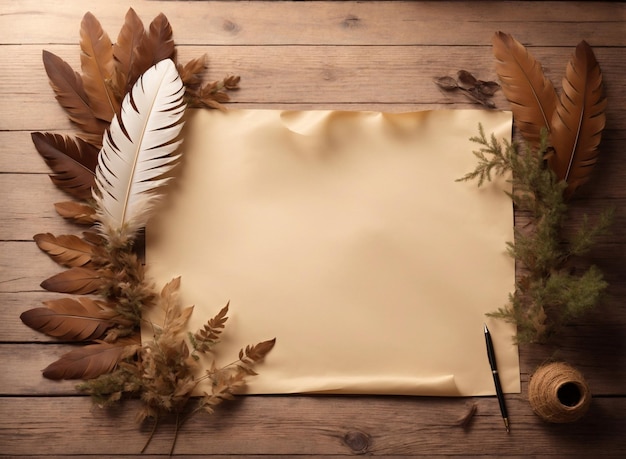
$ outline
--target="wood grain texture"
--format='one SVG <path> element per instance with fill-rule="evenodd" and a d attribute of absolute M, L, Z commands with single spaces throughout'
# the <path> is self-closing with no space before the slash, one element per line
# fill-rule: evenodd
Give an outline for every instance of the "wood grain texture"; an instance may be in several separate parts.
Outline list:
<path fill-rule="evenodd" d="M 213 418 L 206 416 L 195 416 L 182 428 L 176 450 L 178 454 L 222 455 L 311 455 L 315 456 L 363 454 L 393 456 L 489 455 L 503 457 L 509 454 L 543 457 L 568 457 L 585 456 L 581 451 L 618 454 L 626 452 L 621 427 L 626 420 L 626 402 L 622 399 L 594 399 L 589 416 L 579 423 L 571 425 L 545 425 L 531 411 L 527 402 L 519 397 L 507 399 L 511 419 L 516 419 L 508 436 L 504 430 L 497 403 L 494 398 L 452 399 L 393 397 L 331 397 L 327 396 L 255 397 L 239 398 L 227 407 L 222 406 Z M 49 398 L 46 402 L 47 411 L 42 412 L 39 399 L 17 397 L 0 399 L 0 438 L 5 454 L 18 454 L 24 450 L 32 454 L 71 454 L 124 455 L 140 452 L 152 425 L 137 426 L 133 421 L 135 402 L 130 402 L 125 410 L 109 411 L 93 408 L 86 397 Z M 164 422 L 146 452 L 151 455 L 168 451 L 172 438 L 172 425 Z M 467 403 L 472 400 L 478 402 L 478 411 L 468 431 L 454 424 L 459 415 L 465 412 Z M 68 432 L 97 432 L 98 435 L 75 436 L 68 443 Z M 21 426 L 32 426 L 17 432 L 12 427 L 17 420 Z M 523 432 L 527 429 L 535 429 L 532 441 Z M 57 413 L 64 413 L 68 422 L 58 422 Z M 359 406 L 365 403 L 368 407 L 367 417 Z"/>
<path fill-rule="evenodd" d="M 219 79 L 230 73 L 238 74 L 242 77 L 241 89 L 233 94 L 233 104 L 287 104 L 292 107 L 304 104 L 315 105 L 319 108 L 336 108 L 340 105 L 359 104 L 359 109 L 368 109 L 368 105 L 376 105 L 394 109 L 394 105 L 399 104 L 414 110 L 468 102 L 462 95 L 440 92 L 432 80 L 436 76 L 453 75 L 462 67 L 484 80 L 496 80 L 490 46 L 352 46 L 348 47 L 326 46 L 291 46 L 280 48 L 273 46 L 239 46 L 235 48 L 206 46 L 180 47 L 179 60 L 185 62 L 206 53 L 209 59 L 208 78 Z M 5 121 L 4 128 L 11 130 L 71 130 L 71 125 L 54 99 L 44 71 L 39 47 L 6 46 L 0 56 L 0 94 L 5 102 L 0 107 L 0 117 Z M 607 130 L 626 130 L 626 97 L 622 88 L 613 86 L 626 72 L 626 62 L 622 57 L 622 48 L 597 48 L 595 51 L 602 66 L 607 89 L 615 94 L 607 107 Z M 553 81 L 558 90 L 570 55 L 576 46 L 574 42 L 570 48 L 541 48 L 533 51 L 537 58 L 547 66 L 546 73 Z M 79 47 L 74 45 L 44 47 L 65 60 L 75 69 L 79 69 Z M 500 90 L 493 100 L 499 108 L 507 108 L 507 102 Z M 21 66 L 11 65 L 12 57 L 18 52 L 21 56 Z M 488 30 L 482 33 L 484 43 L 489 43 L 492 31 Z M 31 82 L 26 93 L 22 84 L 26 80 Z"/>
<path fill-rule="evenodd" d="M 211 43 L 222 45 L 263 44 L 279 45 L 310 44 L 352 45 L 357 44 L 411 45 L 484 44 L 481 35 L 486 31 L 506 26 L 507 31 L 519 37 L 525 44 L 540 45 L 570 46 L 572 37 L 585 36 L 594 46 L 626 45 L 626 36 L 613 34 L 626 16 L 626 5 L 603 1 L 600 6 L 582 2 L 545 2 L 541 7 L 523 2 L 490 2 L 482 1 L 460 2 L 395 2 L 392 6 L 380 1 L 356 2 L 315 1 L 313 6 L 302 6 L 292 2 L 283 2 L 279 10 L 269 1 L 250 2 L 208 1 L 198 2 L 136 1 L 131 3 L 145 24 L 164 11 L 173 24 L 177 43 L 185 45 Z M 99 20 L 106 31 L 119 31 L 129 3 L 72 0 L 61 2 L 53 0 L 3 0 L 0 21 L 0 43 L 31 44 L 76 43 L 81 16 L 89 9 Z M 39 27 L 39 23 L 31 18 L 47 18 L 47 27 Z"/>
<path fill-rule="evenodd" d="M 600 160 L 572 207 L 565 232 L 573 230 L 586 212 L 593 218 L 610 205 L 615 208 L 615 225 L 584 262 L 598 264 L 611 285 L 601 306 L 564 329 L 552 345 L 521 345 L 522 394 L 507 396 L 513 431 L 507 436 L 494 397 L 472 398 L 281 396 L 249 396 L 220 407 L 214 416 L 196 415 L 182 430 L 175 457 L 265 457 L 269 456 L 336 457 L 359 455 L 442 457 L 624 457 L 626 453 L 626 273 L 626 164 L 626 88 L 622 82 L 626 69 L 626 2 L 541 2 L 405 1 L 383 2 L 160 1 L 136 0 L 131 3 L 145 24 L 164 11 L 172 24 L 181 62 L 208 53 L 210 79 L 220 79 L 230 72 L 242 75 L 241 89 L 233 94 L 233 107 L 254 108 L 375 110 L 392 112 L 444 108 L 478 108 L 459 95 L 441 93 L 431 79 L 465 69 L 484 79 L 495 79 L 490 40 L 496 29 L 512 34 L 536 55 L 559 92 L 566 64 L 580 39 L 590 42 L 602 69 L 609 104 Z M 109 411 L 93 408 L 88 398 L 76 395 L 73 381 L 55 382 L 42 379 L 41 370 L 72 346 L 32 331 L 18 319 L 21 312 L 63 295 L 46 292 L 38 284 L 61 270 L 31 241 L 35 233 L 76 234 L 81 230 L 58 217 L 52 203 L 68 199 L 47 177 L 48 169 L 31 144 L 30 131 L 75 132 L 53 97 L 40 56 L 45 48 L 79 69 L 78 31 L 83 14 L 91 10 L 114 41 L 130 3 L 122 1 L 70 0 L 0 0 L 0 198 L 0 315 L 0 362 L 0 457 L 85 457 L 163 458 L 174 435 L 172 422 L 165 420 L 145 455 L 138 455 L 152 425 L 137 426 L 133 419 L 137 401 L 130 401 L 124 409 Z M 562 359 L 582 370 L 594 395 L 591 411 L 580 422 L 569 425 L 548 425 L 533 414 L 527 401 L 528 380 L 539 364 Z M 468 430 L 454 425 L 473 402 L 479 406 Z M 528 218 L 518 211 L 515 225 L 523 228 Z M 499 108 L 508 107 L 501 93 L 494 98 Z"/>

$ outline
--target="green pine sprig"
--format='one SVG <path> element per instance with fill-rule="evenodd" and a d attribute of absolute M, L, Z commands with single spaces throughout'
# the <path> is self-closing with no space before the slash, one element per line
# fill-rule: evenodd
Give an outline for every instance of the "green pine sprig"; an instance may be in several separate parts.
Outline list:
<path fill-rule="evenodd" d="M 594 223 L 586 214 L 572 235 L 565 237 L 564 227 L 569 217 L 569 204 L 564 198 L 565 182 L 557 180 L 551 169 L 546 166 L 546 159 L 551 152 L 546 131 L 542 132 L 539 146 L 534 149 L 528 146 L 523 154 L 518 153 L 516 145 L 505 140 L 499 141 L 493 136 L 486 138 L 483 127 L 479 125 L 479 135 L 471 138 L 480 147 L 474 153 L 478 160 L 477 168 L 463 177 L 458 181 L 476 180 L 479 186 L 492 180 L 492 176 L 501 176 L 510 171 L 513 191 L 509 194 L 518 214 L 528 218 L 528 223 L 515 228 L 515 240 L 507 243 L 508 254 L 514 258 L 519 269 L 514 292 L 510 294 L 508 304 L 487 315 L 517 324 L 517 342 L 544 342 L 563 325 L 580 316 L 597 305 L 608 285 L 599 269 L 595 266 L 583 267 L 578 266 L 581 257 L 588 253 L 600 236 L 606 232 L 611 223 L 613 210 L 605 210 Z"/>

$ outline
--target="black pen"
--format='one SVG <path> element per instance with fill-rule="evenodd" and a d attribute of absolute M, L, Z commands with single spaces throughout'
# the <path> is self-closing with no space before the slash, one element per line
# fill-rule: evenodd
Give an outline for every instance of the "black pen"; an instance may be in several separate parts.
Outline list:
<path fill-rule="evenodd" d="M 492 372 L 497 396 L 501 413 L 507 433 L 510 432 L 508 416 L 503 393 L 497 368 L 495 354 L 491 336 L 486 324 L 484 324 L 484 331 L 489 362 Z"/>

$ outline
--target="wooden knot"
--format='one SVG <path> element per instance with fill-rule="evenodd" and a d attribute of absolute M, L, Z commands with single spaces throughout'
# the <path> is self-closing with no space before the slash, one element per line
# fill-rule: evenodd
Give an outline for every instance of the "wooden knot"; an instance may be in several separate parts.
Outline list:
<path fill-rule="evenodd" d="M 352 15 L 348 15 L 342 22 L 341 24 L 343 28 L 356 28 L 360 26 L 360 18 L 356 16 Z"/>
<path fill-rule="evenodd" d="M 223 22 L 222 26 L 223 30 L 224 30 L 233 34 L 235 34 L 239 32 L 240 27 L 234 22 L 230 20 L 226 19 Z"/>
<path fill-rule="evenodd" d="M 336 80 L 337 78 L 335 70 L 333 66 L 331 65 L 324 65 L 322 69 L 321 70 L 321 75 L 320 75 L 323 80 L 331 82 Z"/>
<path fill-rule="evenodd" d="M 355 453 L 359 454 L 363 454 L 367 452 L 370 446 L 371 437 L 367 434 L 359 431 L 350 431 L 344 435 L 343 440 L 346 445 Z"/>

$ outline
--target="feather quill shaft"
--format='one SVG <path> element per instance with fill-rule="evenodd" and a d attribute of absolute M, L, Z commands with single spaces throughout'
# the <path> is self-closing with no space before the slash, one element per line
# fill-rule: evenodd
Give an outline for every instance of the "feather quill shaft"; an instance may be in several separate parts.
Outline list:
<path fill-rule="evenodd" d="M 606 119 L 605 110 L 607 102 L 603 95 L 602 73 L 591 47 L 583 40 L 577 47 L 567 67 L 565 76 L 562 83 L 562 92 L 552 119 L 551 142 L 556 152 L 549 158 L 548 163 L 555 173 L 558 180 L 566 180 L 568 187 L 565 192 L 569 197 L 576 188 L 588 180 L 599 153 L 598 149 Z"/>
<path fill-rule="evenodd" d="M 105 135 L 96 170 L 96 191 L 94 197 L 98 206 L 98 217 L 105 235 L 118 235 L 130 237 L 145 224 L 155 203 L 159 198 L 158 189 L 170 180 L 163 176 L 176 165 L 179 155 L 173 155 L 180 143 L 179 135 L 182 128 L 185 105 L 183 101 L 184 87 L 172 60 L 163 60 L 146 71 L 139 79 L 124 99 L 119 117 L 115 116 L 108 131 Z"/>

